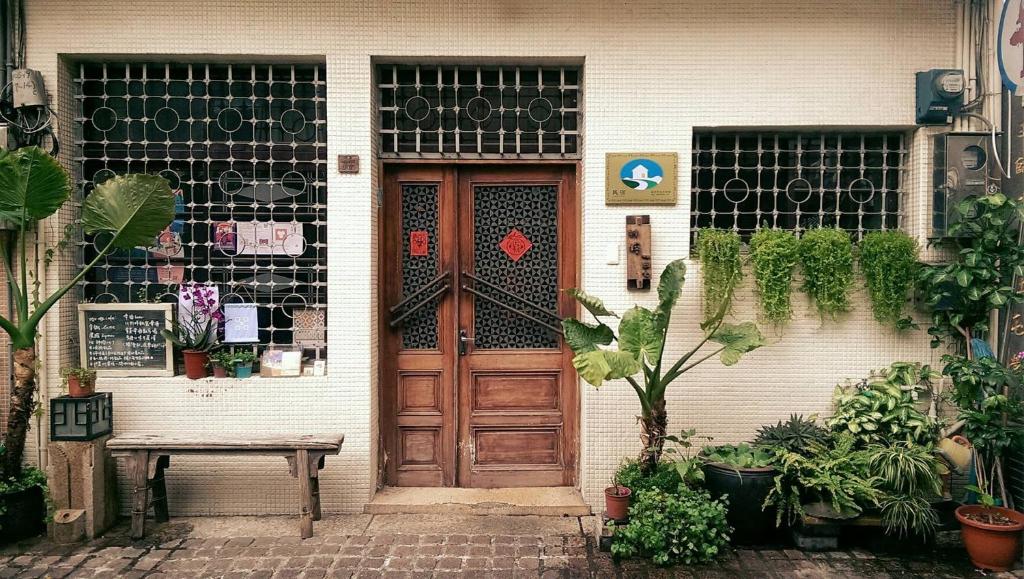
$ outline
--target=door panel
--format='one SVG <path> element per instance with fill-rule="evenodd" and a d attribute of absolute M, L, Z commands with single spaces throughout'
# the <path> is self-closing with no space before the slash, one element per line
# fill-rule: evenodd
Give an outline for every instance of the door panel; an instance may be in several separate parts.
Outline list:
<path fill-rule="evenodd" d="M 574 183 L 572 167 L 459 167 L 435 165 L 391 168 L 386 175 L 381 250 L 382 291 L 382 435 L 385 447 L 387 484 L 402 486 L 526 486 L 571 485 L 575 483 L 578 400 L 570 353 L 560 335 L 560 318 L 574 314 L 574 302 L 560 290 L 576 285 L 577 232 Z"/>

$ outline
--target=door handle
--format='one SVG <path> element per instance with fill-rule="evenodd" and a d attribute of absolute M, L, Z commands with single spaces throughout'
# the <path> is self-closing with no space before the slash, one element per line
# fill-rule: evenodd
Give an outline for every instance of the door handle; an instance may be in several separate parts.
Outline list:
<path fill-rule="evenodd" d="M 458 352 L 460 356 L 465 356 L 468 351 L 468 343 L 473 342 L 473 338 L 468 337 L 467 331 L 464 329 L 460 329 L 459 334 L 459 341 Z"/>

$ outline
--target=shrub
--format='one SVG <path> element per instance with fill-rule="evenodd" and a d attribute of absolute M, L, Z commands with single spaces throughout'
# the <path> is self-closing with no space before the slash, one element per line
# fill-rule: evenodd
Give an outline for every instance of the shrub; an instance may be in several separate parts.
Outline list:
<path fill-rule="evenodd" d="M 666 493 L 657 489 L 643 491 L 636 495 L 629 510 L 630 520 L 628 524 L 616 528 L 611 549 L 615 558 L 639 557 L 648 558 L 659 565 L 704 563 L 716 559 L 728 545 L 731 530 L 726 521 L 726 504 L 720 500 L 712 500 L 706 492 L 683 488 L 679 494 Z"/>
<path fill-rule="evenodd" d="M 890 230 L 867 233 L 860 244 L 860 268 L 864 275 L 875 319 L 881 323 L 901 328 L 909 327 L 910 320 L 902 317 L 908 294 L 918 275 L 918 245 L 915 240 L 902 231 Z"/>
<path fill-rule="evenodd" d="M 793 272 L 798 261 L 799 251 L 799 241 L 791 232 L 777 229 L 761 229 L 751 237 L 750 244 L 754 276 L 762 314 L 766 320 L 774 324 L 784 323 L 792 317 L 791 290 Z"/>
<path fill-rule="evenodd" d="M 927 366 L 899 362 L 894 364 L 883 374 L 875 374 L 866 384 L 849 386 L 837 386 L 834 400 L 835 414 L 826 422 L 833 432 L 851 434 L 860 445 L 904 443 L 926 445 L 935 440 L 938 426 L 931 418 L 916 408 L 913 393 L 921 380 L 927 380 L 933 374 Z"/>
<path fill-rule="evenodd" d="M 853 280 L 853 263 L 852 242 L 848 233 L 839 229 L 823 228 L 806 231 L 800 240 L 799 245 L 800 260 L 804 279 L 803 289 L 815 303 L 820 314 L 835 319 L 837 315 L 850 310 L 850 300 L 849 296 Z"/>
<path fill-rule="evenodd" d="M 623 463 L 616 472 L 615 479 L 619 485 L 629 488 L 635 497 L 641 491 L 658 490 L 672 495 L 678 492 L 681 479 L 673 463 L 660 462 L 653 473 L 647 474 L 643 472 L 642 465 L 636 460 L 630 460 Z"/>
<path fill-rule="evenodd" d="M 704 300 L 703 305 L 704 319 L 710 319 L 720 310 L 724 302 L 730 299 L 733 289 L 743 275 L 740 257 L 741 240 L 739 234 L 733 231 L 714 229 L 701 229 L 697 237 L 698 253 L 703 281 Z"/>
<path fill-rule="evenodd" d="M 806 419 L 801 415 L 791 414 L 788 421 L 784 423 L 780 420 L 776 425 L 765 425 L 760 428 L 754 441 L 756 445 L 782 451 L 804 453 L 811 444 L 827 444 L 829 435 L 827 431 L 816 423 L 815 416 Z"/>

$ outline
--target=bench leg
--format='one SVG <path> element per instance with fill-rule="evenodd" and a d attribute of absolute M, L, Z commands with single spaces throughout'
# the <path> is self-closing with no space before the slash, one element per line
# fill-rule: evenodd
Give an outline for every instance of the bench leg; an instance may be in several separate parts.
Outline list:
<path fill-rule="evenodd" d="M 157 456 L 155 476 L 151 481 L 152 495 L 152 499 L 155 517 L 155 522 L 167 522 L 169 519 L 169 513 L 165 480 L 165 470 L 169 465 L 169 456 Z"/>
<path fill-rule="evenodd" d="M 310 459 L 308 450 L 302 449 L 296 450 L 296 468 L 299 485 L 300 511 L 300 535 L 303 539 L 312 537 L 313 533 L 314 508 L 313 505 L 313 477 L 310 476 Z"/>
<path fill-rule="evenodd" d="M 310 471 L 313 506 L 313 521 L 319 521 L 322 517 L 320 492 L 319 477 L 319 470 L 323 468 L 324 462 L 324 455 L 311 457 Z"/>
<path fill-rule="evenodd" d="M 132 507 L 130 537 L 134 539 L 141 539 L 144 534 L 144 525 L 147 508 L 148 482 L 148 473 L 149 451 L 135 451 L 128 457 L 127 464 L 128 475 L 132 485 Z"/>

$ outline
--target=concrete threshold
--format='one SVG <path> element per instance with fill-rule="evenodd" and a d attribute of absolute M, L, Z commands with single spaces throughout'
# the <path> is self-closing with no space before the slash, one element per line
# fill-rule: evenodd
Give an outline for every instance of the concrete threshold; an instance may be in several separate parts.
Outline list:
<path fill-rule="evenodd" d="M 590 506 L 586 504 L 578 490 L 571 487 L 537 487 L 481 489 L 477 488 L 397 487 L 387 487 L 378 491 L 364 509 L 367 514 L 446 514 L 567 516 L 576 517 L 591 515 Z"/>

